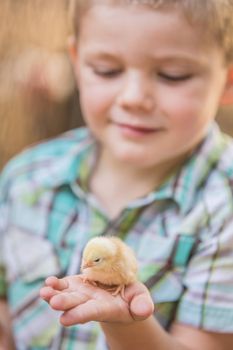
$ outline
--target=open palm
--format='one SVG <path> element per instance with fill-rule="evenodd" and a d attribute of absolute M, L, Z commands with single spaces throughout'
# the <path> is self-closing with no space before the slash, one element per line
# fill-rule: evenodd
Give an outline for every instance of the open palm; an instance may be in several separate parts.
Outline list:
<path fill-rule="evenodd" d="M 119 295 L 115 296 L 111 295 L 108 291 L 84 282 L 80 275 L 70 276 L 60 279 L 54 277 L 50 277 L 46 280 L 45 285 L 40 292 L 41 297 L 50 304 L 53 309 L 62 311 L 63 313 L 60 320 L 63 325 L 68 326 L 80 323 L 85 323 L 90 321 L 107 322 L 120 322 L 129 323 L 137 319 L 141 320 L 150 316 L 153 312 L 154 306 L 148 291 L 144 285 L 139 282 L 134 283 L 126 287 L 124 299 Z"/>

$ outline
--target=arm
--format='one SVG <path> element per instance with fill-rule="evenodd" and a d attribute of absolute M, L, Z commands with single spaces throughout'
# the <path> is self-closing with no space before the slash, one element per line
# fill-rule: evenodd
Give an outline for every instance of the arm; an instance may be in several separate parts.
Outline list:
<path fill-rule="evenodd" d="M 150 318 L 142 322 L 138 322 L 127 326 L 125 325 L 102 323 L 101 325 L 106 337 L 107 341 L 110 346 L 111 350 L 128 350 L 132 349 L 137 350 L 144 348 L 148 350 L 196 350 L 202 349 L 209 350 L 228 350 L 232 349 L 233 338 L 233 334 L 223 334 L 203 331 L 184 325 L 178 324 L 174 324 L 170 333 L 166 333 L 160 326 L 152 316 Z"/>
<path fill-rule="evenodd" d="M 11 322 L 9 313 L 6 300 L 1 298 L 0 299 L 0 350 L 14 350 L 15 348 L 13 340 L 13 338 L 11 330 Z"/>
<path fill-rule="evenodd" d="M 167 333 L 159 324 L 152 315 L 153 311 L 152 301 L 148 291 L 144 285 L 140 283 L 136 283 L 126 288 L 125 293 L 125 301 L 120 296 L 114 297 L 109 293 L 103 290 L 88 284 L 84 284 L 79 276 L 72 276 L 59 280 L 53 277 L 46 280 L 46 287 L 42 288 L 41 295 L 50 305 L 54 309 L 63 311 L 60 321 L 63 325 L 68 326 L 80 323 L 85 323 L 92 320 L 100 322 L 111 350 L 138 350 L 144 348 L 148 350 L 197 350 L 201 349 L 210 350 L 228 350 L 232 349 L 233 335 L 223 335 L 215 333 L 207 332 L 182 325 L 174 324 L 170 333 Z"/>

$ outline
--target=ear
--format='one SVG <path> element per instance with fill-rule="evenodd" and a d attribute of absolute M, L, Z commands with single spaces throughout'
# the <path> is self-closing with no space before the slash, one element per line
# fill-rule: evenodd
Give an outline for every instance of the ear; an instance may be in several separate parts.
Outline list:
<path fill-rule="evenodd" d="M 227 80 L 226 85 L 224 90 L 223 95 L 221 99 L 221 105 L 224 106 L 228 105 L 233 104 L 233 67 L 230 67 L 229 71 L 228 72 Z"/>
<path fill-rule="evenodd" d="M 76 85 L 78 86 L 78 57 L 77 44 L 77 40 L 74 36 L 70 36 L 68 39 L 67 48 L 68 46 L 68 52 L 73 69 L 76 81 Z"/>
<path fill-rule="evenodd" d="M 73 66 L 74 66 L 77 60 L 77 45 L 76 38 L 74 36 L 70 36 L 68 39 L 68 51 L 71 62 Z"/>

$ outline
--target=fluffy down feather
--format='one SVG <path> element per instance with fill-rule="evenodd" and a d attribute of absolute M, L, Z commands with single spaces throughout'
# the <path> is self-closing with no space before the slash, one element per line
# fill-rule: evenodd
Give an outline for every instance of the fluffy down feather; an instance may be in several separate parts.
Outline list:
<path fill-rule="evenodd" d="M 134 282 L 137 280 L 137 261 L 133 251 L 120 239 L 116 237 L 95 237 L 88 242 L 83 252 L 81 268 L 83 275 L 83 280 L 92 284 L 97 285 L 110 291 L 114 295 L 121 293 L 122 297 L 124 297 L 124 290 L 125 286 Z"/>

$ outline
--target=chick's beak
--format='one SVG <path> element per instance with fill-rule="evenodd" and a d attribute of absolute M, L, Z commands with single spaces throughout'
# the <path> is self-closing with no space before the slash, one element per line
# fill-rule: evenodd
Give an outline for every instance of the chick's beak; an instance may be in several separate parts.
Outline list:
<path fill-rule="evenodd" d="M 91 262 L 84 262 L 82 265 L 82 270 L 93 266 L 93 263 Z"/>

